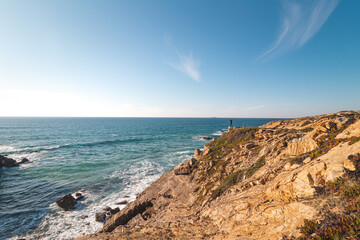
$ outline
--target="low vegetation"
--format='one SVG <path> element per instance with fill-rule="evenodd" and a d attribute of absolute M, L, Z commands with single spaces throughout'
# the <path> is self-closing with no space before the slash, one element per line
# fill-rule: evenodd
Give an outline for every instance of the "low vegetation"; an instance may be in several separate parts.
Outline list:
<path fill-rule="evenodd" d="M 350 139 L 349 144 L 350 145 L 354 144 L 355 143 L 360 141 L 360 137 L 354 137 Z"/>
<path fill-rule="evenodd" d="M 261 167 L 265 165 L 265 158 L 266 157 L 262 156 L 252 165 L 248 168 L 239 170 L 229 175 L 222 180 L 219 186 L 212 194 L 212 198 L 215 198 L 219 196 L 226 191 L 226 190 L 235 185 L 245 178 L 249 178 L 250 177 Z"/>
<path fill-rule="evenodd" d="M 306 158 L 309 157 L 309 153 L 304 153 L 306 154 L 299 155 L 291 159 L 290 160 L 290 165 L 299 164 L 301 165 Z"/>
<path fill-rule="evenodd" d="M 329 194 L 336 198 L 340 199 L 336 207 L 344 208 L 344 212 L 341 214 L 337 214 L 328 212 L 321 221 L 305 220 L 303 225 L 299 228 L 302 235 L 299 239 L 301 240 L 310 239 L 356 239 L 360 239 L 360 189 L 359 172 L 357 172 L 351 176 L 347 175 L 346 177 L 337 179 L 336 181 L 327 183 L 324 192 Z"/>
<path fill-rule="evenodd" d="M 318 138 L 317 141 L 319 148 L 312 151 L 310 154 L 311 159 L 314 159 L 326 153 L 331 149 L 336 146 L 342 141 L 336 138 L 337 135 L 347 128 L 349 124 L 344 124 L 341 128 L 337 129 L 339 128 L 334 127 L 328 130 L 326 134 L 326 135 L 323 136 Z"/>
<path fill-rule="evenodd" d="M 222 148 L 220 147 L 232 148 L 236 145 L 246 143 L 254 139 L 255 138 L 255 134 L 258 129 L 258 127 L 242 127 L 240 128 L 235 128 L 226 133 L 224 133 L 221 137 L 210 143 L 209 142 L 209 147 L 213 149 Z"/>
<path fill-rule="evenodd" d="M 301 127 L 303 127 L 310 124 L 312 122 L 309 120 L 306 121 L 301 124 Z"/>
<path fill-rule="evenodd" d="M 209 154 L 206 155 L 203 159 L 203 160 L 207 161 L 221 159 L 225 154 L 226 156 L 227 151 L 230 151 L 235 148 L 240 146 L 240 144 L 244 144 L 249 142 L 255 139 L 255 134 L 258 129 L 258 127 L 242 127 L 240 128 L 235 128 L 226 133 L 225 133 L 219 138 L 211 142 L 207 145 L 210 149 Z"/>

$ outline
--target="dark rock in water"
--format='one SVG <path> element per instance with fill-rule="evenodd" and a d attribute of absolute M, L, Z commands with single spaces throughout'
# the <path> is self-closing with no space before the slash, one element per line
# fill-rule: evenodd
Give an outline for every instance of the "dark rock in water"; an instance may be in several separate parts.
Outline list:
<path fill-rule="evenodd" d="M 77 197 L 82 196 L 82 193 L 78 192 L 74 195 Z"/>
<path fill-rule="evenodd" d="M 84 197 L 85 196 L 81 194 L 83 193 L 78 192 L 74 195 L 76 196 L 76 201 L 79 201 L 83 199 Z"/>
<path fill-rule="evenodd" d="M 66 211 L 68 211 L 70 209 L 74 208 L 74 206 L 75 206 L 77 202 L 75 198 L 70 194 L 68 194 L 66 195 L 56 202 L 58 206 L 62 208 Z"/>
<path fill-rule="evenodd" d="M 23 157 L 25 158 L 21 158 L 19 163 L 22 164 L 22 163 L 26 163 L 30 162 L 27 158 Z"/>
<path fill-rule="evenodd" d="M 15 160 L 11 158 L 6 157 L 2 155 L 0 155 L 0 168 L 5 167 L 14 167 L 19 166 L 19 163 Z"/>
<path fill-rule="evenodd" d="M 89 217 L 87 215 L 83 215 L 79 217 L 82 219 L 85 219 Z"/>
<path fill-rule="evenodd" d="M 111 209 L 111 207 L 107 206 L 102 210 L 106 211 L 110 211 Z"/>
<path fill-rule="evenodd" d="M 95 216 L 95 221 L 100 222 L 104 222 L 106 218 L 106 214 L 103 212 L 99 213 L 96 213 Z"/>
<path fill-rule="evenodd" d="M 124 205 L 128 204 L 128 201 L 124 200 L 122 201 L 121 201 L 115 204 L 118 205 Z"/>
<path fill-rule="evenodd" d="M 212 138 L 207 136 L 203 136 L 202 139 L 207 140 L 211 140 Z"/>
<path fill-rule="evenodd" d="M 130 198 L 130 196 L 126 195 L 125 194 L 124 198 Z"/>
<path fill-rule="evenodd" d="M 110 208 L 112 207 L 106 206 L 103 210 L 105 211 L 107 215 L 112 215 L 120 211 L 119 207 L 118 207 L 114 209 Z"/>
<path fill-rule="evenodd" d="M 117 208 L 113 209 L 110 210 L 110 212 L 111 214 L 115 214 L 119 212 L 120 212 L 120 210 L 118 206 Z"/>

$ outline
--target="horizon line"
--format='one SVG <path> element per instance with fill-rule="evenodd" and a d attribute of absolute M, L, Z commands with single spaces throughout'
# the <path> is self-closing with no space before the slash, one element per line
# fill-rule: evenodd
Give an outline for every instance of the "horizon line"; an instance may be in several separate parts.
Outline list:
<path fill-rule="evenodd" d="M 123 117 L 105 116 L 0 116 L 0 118 L 210 118 L 229 119 L 237 119 L 242 118 L 257 119 L 280 119 L 299 118 L 297 117 L 185 117 L 187 116 L 179 117 L 147 117 L 131 116 Z"/>

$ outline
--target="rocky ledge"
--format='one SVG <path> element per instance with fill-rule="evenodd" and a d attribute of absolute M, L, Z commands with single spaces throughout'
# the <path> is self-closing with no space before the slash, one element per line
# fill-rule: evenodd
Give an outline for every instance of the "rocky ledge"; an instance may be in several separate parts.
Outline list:
<path fill-rule="evenodd" d="M 251 127 L 233 128 L 228 132 L 204 146 L 204 151 L 196 150 L 194 157 L 166 173 L 138 196 L 136 200 L 128 204 L 124 209 L 108 218 L 100 232 L 81 237 L 78 239 L 359 239 L 360 233 L 360 112 L 349 111 L 320 116 L 274 121 L 259 127 Z"/>
<path fill-rule="evenodd" d="M 0 155 L 0 170 L 3 167 L 16 167 L 20 165 L 21 164 L 31 162 L 26 158 L 22 158 L 18 161 L 15 160 L 6 156 L 2 155 Z"/>

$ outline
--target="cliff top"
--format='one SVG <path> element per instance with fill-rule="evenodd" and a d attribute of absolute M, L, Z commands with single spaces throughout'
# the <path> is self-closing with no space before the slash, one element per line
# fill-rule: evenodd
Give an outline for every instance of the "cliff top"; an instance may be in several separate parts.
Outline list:
<path fill-rule="evenodd" d="M 360 231 L 360 187 L 359 183 L 360 139 L 360 111 L 344 111 L 338 113 L 302 118 L 273 121 L 259 127 L 234 128 L 217 139 L 204 146 L 204 151 L 196 150 L 193 158 L 179 165 L 152 184 L 132 202 L 127 205 L 124 209 L 107 220 L 99 233 L 87 235 L 78 239 L 298 239 L 306 238 L 323 239 L 336 235 L 356 239 Z"/>

